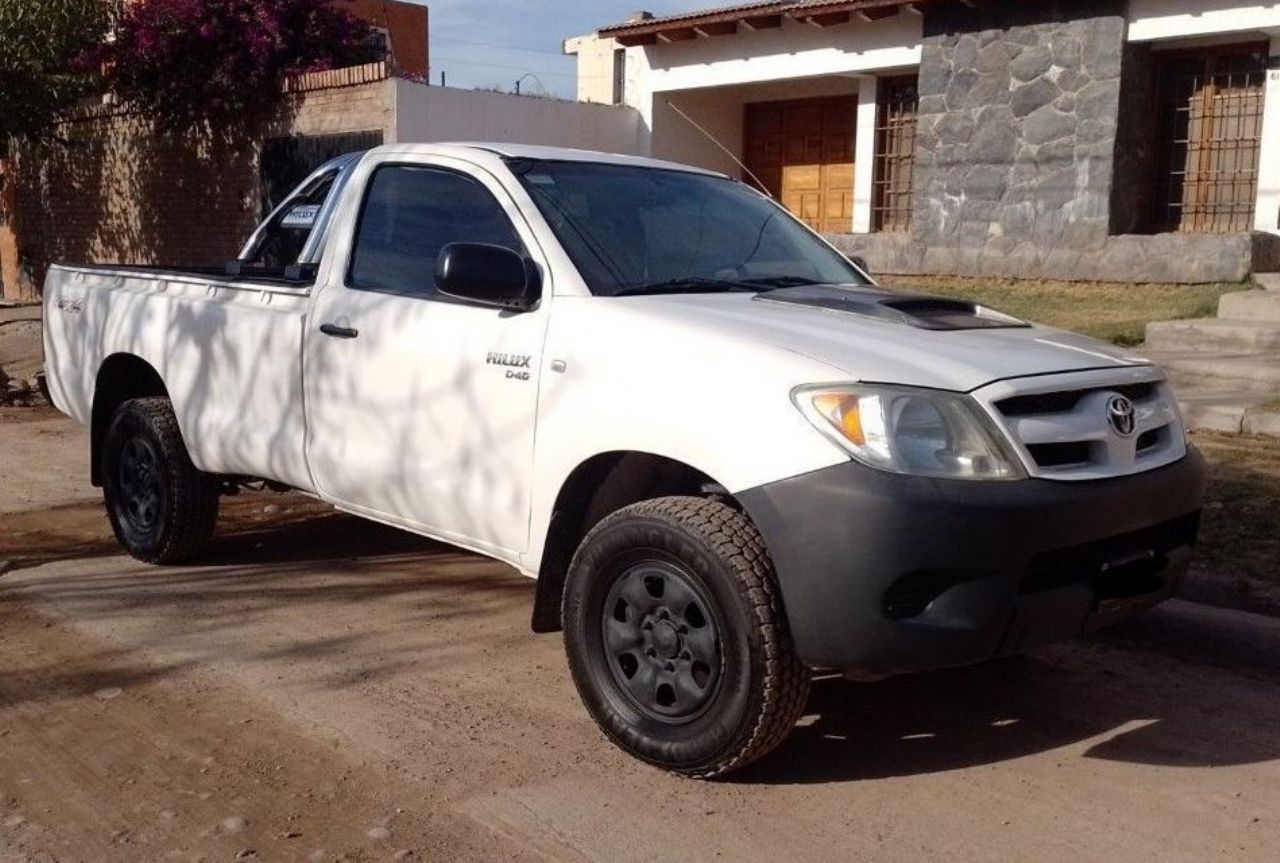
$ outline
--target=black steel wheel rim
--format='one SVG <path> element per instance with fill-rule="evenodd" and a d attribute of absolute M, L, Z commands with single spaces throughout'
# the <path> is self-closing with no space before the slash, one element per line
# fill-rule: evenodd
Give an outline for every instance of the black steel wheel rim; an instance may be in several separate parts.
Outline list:
<path fill-rule="evenodd" d="M 144 534 L 150 533 L 162 520 L 165 506 L 165 493 L 162 475 L 163 467 L 158 453 L 152 442 L 141 436 L 134 436 L 126 440 L 120 452 L 117 468 L 117 489 L 118 493 L 117 512 L 133 531 Z"/>
<path fill-rule="evenodd" d="M 683 723 L 697 718 L 707 709 L 718 689 L 723 665 L 720 630 L 714 610 L 693 578 L 674 563 L 648 559 L 625 568 L 610 587 L 602 607 L 602 642 L 608 666 L 617 688 L 647 717 L 666 723 Z"/>

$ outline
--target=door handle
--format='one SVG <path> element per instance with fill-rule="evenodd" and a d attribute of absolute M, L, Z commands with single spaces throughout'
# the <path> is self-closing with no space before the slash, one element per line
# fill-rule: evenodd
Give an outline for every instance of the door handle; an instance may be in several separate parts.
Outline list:
<path fill-rule="evenodd" d="M 335 338 L 352 339 L 356 338 L 359 334 L 357 329 L 328 323 L 324 323 L 319 328 L 321 333 Z"/>

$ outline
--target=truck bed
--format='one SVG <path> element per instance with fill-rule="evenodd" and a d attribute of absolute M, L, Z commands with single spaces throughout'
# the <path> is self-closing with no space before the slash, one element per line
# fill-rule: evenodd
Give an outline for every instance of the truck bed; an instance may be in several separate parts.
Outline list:
<path fill-rule="evenodd" d="M 85 424 L 93 422 L 94 397 L 101 374 L 154 375 L 171 399 L 194 464 L 211 473 L 270 477 L 305 490 L 310 482 L 303 455 L 304 431 L 302 379 L 303 330 L 313 283 L 261 271 L 232 274 L 215 267 L 59 266 L 51 268 L 44 290 L 46 371 L 53 404 Z"/>
<path fill-rule="evenodd" d="M 83 265 L 58 265 L 63 269 L 72 271 L 147 277 L 163 280 L 180 279 L 197 279 L 231 286 L 244 283 L 254 286 L 283 287 L 293 289 L 308 288 L 314 284 L 315 270 L 314 266 L 278 268 L 254 267 L 233 262 L 223 266 L 195 265 L 135 265 L 110 263 Z"/>

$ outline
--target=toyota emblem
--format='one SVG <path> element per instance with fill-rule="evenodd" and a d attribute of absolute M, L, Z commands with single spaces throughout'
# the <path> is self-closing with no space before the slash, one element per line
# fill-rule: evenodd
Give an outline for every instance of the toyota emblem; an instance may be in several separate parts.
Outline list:
<path fill-rule="evenodd" d="M 1130 398 L 1118 395 L 1111 398 L 1107 404 L 1107 420 L 1115 432 L 1122 437 L 1129 437 L 1134 433 L 1136 426 L 1136 418 L 1134 405 Z"/>

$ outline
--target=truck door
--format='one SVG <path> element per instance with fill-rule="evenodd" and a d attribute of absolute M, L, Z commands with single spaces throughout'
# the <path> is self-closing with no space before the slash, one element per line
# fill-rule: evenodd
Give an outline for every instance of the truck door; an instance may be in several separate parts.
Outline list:
<path fill-rule="evenodd" d="M 433 276 L 438 253 L 451 242 L 481 242 L 505 246 L 529 255 L 544 275 L 547 271 L 529 228 L 505 190 L 488 173 L 442 158 L 428 162 L 382 162 L 369 169 L 357 218 L 343 217 L 334 229 L 349 235 L 350 254 L 338 254 L 314 300 L 304 341 L 308 431 L 307 456 L 313 480 L 322 497 L 345 508 L 490 552 L 521 553 L 527 545 L 537 396 L 550 293 L 546 278 L 543 300 L 535 310 L 521 314 L 461 302 L 438 293 Z"/>

